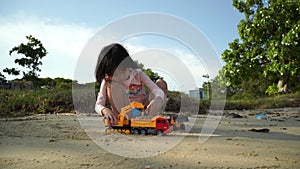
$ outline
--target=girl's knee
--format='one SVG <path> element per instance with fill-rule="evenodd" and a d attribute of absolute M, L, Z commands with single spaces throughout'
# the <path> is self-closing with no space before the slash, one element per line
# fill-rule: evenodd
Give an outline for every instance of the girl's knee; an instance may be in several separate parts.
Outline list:
<path fill-rule="evenodd" d="M 166 95 L 168 91 L 168 89 L 167 82 L 162 79 L 158 79 L 157 81 L 156 79 L 156 85 L 161 89 L 162 89 L 165 94 Z"/>

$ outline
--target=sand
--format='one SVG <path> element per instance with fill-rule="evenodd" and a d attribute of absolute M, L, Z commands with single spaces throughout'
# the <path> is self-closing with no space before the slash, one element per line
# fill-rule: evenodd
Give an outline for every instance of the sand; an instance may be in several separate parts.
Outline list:
<path fill-rule="evenodd" d="M 0 168 L 4 169 L 27 168 L 60 168 L 65 169 L 84 168 L 99 169 L 97 168 L 128 169 L 161 169 L 170 168 L 174 169 L 201 168 L 300 168 L 300 108 L 287 108 L 285 109 L 240 111 L 225 111 L 219 122 L 217 127 L 213 134 L 203 143 L 199 143 L 200 132 L 207 117 L 203 115 L 196 117 L 193 125 L 187 124 L 187 128 L 192 127 L 189 133 L 176 131 L 171 133 L 167 136 L 158 137 L 154 136 L 126 136 L 127 142 L 122 141 L 122 136 L 115 134 L 108 136 L 102 135 L 103 131 L 94 131 L 94 135 L 89 135 L 82 127 L 83 123 L 79 120 L 86 115 L 79 116 L 72 114 L 48 115 L 35 115 L 27 117 L 17 118 L 6 118 L 0 119 Z M 179 142 L 166 151 L 148 151 L 149 147 L 160 145 L 168 145 L 173 144 L 172 140 Z M 114 145 L 119 144 L 128 155 L 127 156 L 112 153 L 106 150 Z M 130 147 L 130 145 L 140 144 L 145 138 L 148 144 L 144 144 L 146 150 L 144 151 Z M 93 116 L 85 116 L 94 120 L 95 124 L 101 125 L 102 121 L 101 117 Z M 255 113 L 265 112 L 267 119 L 256 119 Z M 269 129 L 269 132 L 260 132 L 248 131 L 252 129 Z M 136 155 L 149 156 L 144 158 L 131 157 L 134 151 Z M 244 118 L 233 118 L 230 113 L 241 115 Z M 152 138 L 155 142 L 151 143 L 151 139 L 149 144 L 149 138 Z M 102 146 L 98 143 L 104 143 Z"/>

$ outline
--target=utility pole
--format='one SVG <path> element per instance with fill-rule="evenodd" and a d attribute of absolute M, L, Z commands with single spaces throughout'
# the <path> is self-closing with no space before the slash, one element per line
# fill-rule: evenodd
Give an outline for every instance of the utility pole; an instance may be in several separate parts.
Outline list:
<path fill-rule="evenodd" d="M 207 98 L 209 101 L 209 75 L 207 74 L 206 74 L 201 77 L 207 78 Z"/>

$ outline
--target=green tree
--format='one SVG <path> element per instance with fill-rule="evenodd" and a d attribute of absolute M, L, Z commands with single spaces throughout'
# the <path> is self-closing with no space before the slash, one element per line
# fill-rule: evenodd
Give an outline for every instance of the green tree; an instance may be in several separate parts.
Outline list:
<path fill-rule="evenodd" d="M 151 80 L 155 82 L 157 79 L 163 79 L 163 77 L 159 76 L 158 73 L 153 72 L 151 69 L 148 68 L 143 70 L 145 73 L 145 74 L 149 76 Z"/>
<path fill-rule="evenodd" d="M 145 74 L 148 75 L 151 80 L 155 82 L 157 79 L 163 79 L 163 77 L 159 76 L 158 73 L 153 72 L 150 68 L 145 69 L 143 64 L 138 62 L 139 61 L 135 61 L 136 65 L 137 64 L 140 69 L 142 69 Z"/>
<path fill-rule="evenodd" d="M 299 41 L 300 27 L 300 0 L 233 0 L 233 5 L 237 10 L 245 15 L 238 25 L 238 31 L 240 38 L 235 40 L 229 44 L 229 49 L 227 49 L 222 53 L 222 59 L 227 63 L 223 68 L 224 73 L 230 85 L 234 86 L 239 84 L 243 81 L 263 76 L 265 77 L 272 76 L 267 79 L 275 79 L 288 87 L 291 85 L 290 80 L 296 75 L 299 70 L 300 60 L 300 45 Z M 270 86 L 277 82 L 272 81 L 268 85 Z"/>
<path fill-rule="evenodd" d="M 4 75 L 0 72 L 0 81 L 5 80 L 6 79 Z"/>
<path fill-rule="evenodd" d="M 17 52 L 18 54 L 22 54 L 26 56 L 24 57 L 15 59 L 14 62 L 19 65 L 28 69 L 30 70 L 27 72 L 23 71 L 23 79 L 29 80 L 33 80 L 38 78 L 39 74 L 37 73 L 41 71 L 42 70 L 38 67 L 42 64 L 41 59 L 46 56 L 47 52 L 42 43 L 31 35 L 25 37 L 30 41 L 26 44 L 21 43 L 19 46 L 14 47 L 9 51 L 9 55 L 12 55 L 13 52 Z M 16 75 L 20 75 L 20 70 L 15 69 L 17 68 L 7 68 L 2 71 L 9 74 Z"/>

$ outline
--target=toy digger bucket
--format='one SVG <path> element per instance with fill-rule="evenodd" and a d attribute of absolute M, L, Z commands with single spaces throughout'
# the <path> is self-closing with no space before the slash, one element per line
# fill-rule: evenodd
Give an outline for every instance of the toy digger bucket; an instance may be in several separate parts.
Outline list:
<path fill-rule="evenodd" d="M 142 103 L 136 102 L 131 102 L 131 107 L 134 108 L 144 109 L 144 105 Z"/>

